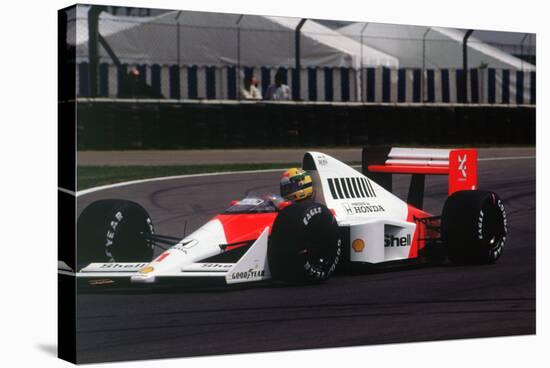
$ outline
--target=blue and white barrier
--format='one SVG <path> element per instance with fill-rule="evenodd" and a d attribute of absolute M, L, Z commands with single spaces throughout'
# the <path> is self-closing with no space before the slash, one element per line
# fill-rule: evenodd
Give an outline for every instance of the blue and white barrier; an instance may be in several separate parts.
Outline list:
<path fill-rule="evenodd" d="M 463 69 L 426 69 L 423 74 L 421 69 L 391 69 L 383 67 L 365 68 L 361 71 L 350 68 L 339 68 L 320 67 L 316 68 L 302 68 L 298 76 L 292 68 L 285 69 L 286 81 L 295 97 L 297 93 L 296 81 L 299 77 L 301 87 L 299 99 L 306 101 L 393 103 L 405 102 L 412 103 L 452 103 L 463 102 Z M 258 68 L 229 66 L 221 68 L 210 66 L 155 65 L 139 65 L 140 77 L 156 92 L 166 98 L 177 99 L 222 99 L 233 100 L 238 99 L 241 76 L 254 74 L 264 95 L 269 84 L 273 82 L 277 67 L 264 67 Z M 504 104 L 523 104 L 534 105 L 536 101 L 536 72 L 525 72 L 517 70 L 486 68 L 469 70 L 467 82 L 467 100 L 471 103 Z M 117 97 L 122 80 L 127 74 L 128 66 L 124 65 L 119 69 L 114 65 L 102 63 L 99 68 L 99 97 Z M 79 63 L 77 70 L 77 95 L 83 97 L 89 96 L 88 63 Z"/>

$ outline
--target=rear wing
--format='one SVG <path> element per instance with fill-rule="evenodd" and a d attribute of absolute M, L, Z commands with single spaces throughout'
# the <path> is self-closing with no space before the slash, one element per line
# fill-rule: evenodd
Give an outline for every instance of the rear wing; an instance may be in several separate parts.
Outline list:
<path fill-rule="evenodd" d="M 415 148 L 365 147 L 362 154 L 362 167 L 363 173 L 388 190 L 392 192 L 392 174 L 412 174 L 411 184 L 409 190 L 408 202 L 418 208 L 422 208 L 424 191 L 425 175 L 448 175 L 448 195 L 461 190 L 477 190 L 477 149 L 431 149 Z"/>

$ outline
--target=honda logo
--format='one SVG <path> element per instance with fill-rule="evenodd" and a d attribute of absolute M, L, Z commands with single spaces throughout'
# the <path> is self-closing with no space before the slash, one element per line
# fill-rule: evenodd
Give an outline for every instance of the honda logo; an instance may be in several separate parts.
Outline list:
<path fill-rule="evenodd" d="M 348 215 L 353 215 L 354 213 L 354 212 L 351 205 L 347 204 L 343 204 L 343 206 L 345 210 Z"/>

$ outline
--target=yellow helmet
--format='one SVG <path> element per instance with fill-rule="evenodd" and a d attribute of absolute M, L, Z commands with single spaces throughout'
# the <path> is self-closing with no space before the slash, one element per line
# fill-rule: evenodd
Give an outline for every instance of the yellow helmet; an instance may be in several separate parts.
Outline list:
<path fill-rule="evenodd" d="M 290 168 L 283 173 L 280 183 L 280 188 L 281 196 L 288 200 L 302 200 L 311 197 L 313 194 L 313 182 L 311 176 L 305 171 L 299 168 Z"/>

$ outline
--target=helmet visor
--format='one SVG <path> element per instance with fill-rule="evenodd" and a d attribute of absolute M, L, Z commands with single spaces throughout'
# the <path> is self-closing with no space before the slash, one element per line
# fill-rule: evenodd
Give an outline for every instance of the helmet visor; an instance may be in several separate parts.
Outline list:
<path fill-rule="evenodd" d="M 290 180 L 282 182 L 281 183 L 280 188 L 281 196 L 285 197 L 285 198 L 294 193 L 298 191 L 312 186 L 312 183 L 307 183 L 302 185 L 301 183 L 296 181 Z"/>

